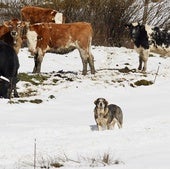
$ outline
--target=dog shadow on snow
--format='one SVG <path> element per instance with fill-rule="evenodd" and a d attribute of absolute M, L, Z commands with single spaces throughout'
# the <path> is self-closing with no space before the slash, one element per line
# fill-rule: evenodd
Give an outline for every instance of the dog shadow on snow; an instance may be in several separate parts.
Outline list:
<path fill-rule="evenodd" d="M 97 125 L 90 125 L 91 132 L 92 131 L 98 131 L 98 129 Z"/>

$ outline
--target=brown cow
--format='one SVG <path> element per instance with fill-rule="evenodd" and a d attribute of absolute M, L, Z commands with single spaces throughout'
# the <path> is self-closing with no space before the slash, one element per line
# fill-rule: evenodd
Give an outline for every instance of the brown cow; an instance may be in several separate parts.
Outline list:
<path fill-rule="evenodd" d="M 21 9 L 21 16 L 23 21 L 31 22 L 30 23 L 30 24 L 46 22 L 48 23 L 50 22 L 57 23 L 59 24 L 64 23 L 64 19 L 63 14 L 55 10 L 48 8 L 44 8 L 32 6 L 26 6 Z"/>
<path fill-rule="evenodd" d="M 35 65 L 33 71 L 33 73 L 39 73 L 41 68 L 41 63 L 46 52 L 51 50 L 53 51 L 73 47 L 78 49 L 82 60 L 83 66 L 83 70 L 82 74 L 85 75 L 87 74 L 87 64 L 88 62 L 91 70 L 91 73 L 94 74 L 95 72 L 94 64 L 94 60 L 93 56 L 91 52 L 92 30 L 91 24 L 89 23 L 81 22 L 77 22 L 75 23 L 62 24 L 48 23 L 41 23 L 28 26 L 27 35 L 28 45 L 30 52 L 34 53 Z"/>
<path fill-rule="evenodd" d="M 22 44 L 21 32 L 21 28 L 22 29 L 24 25 L 22 24 L 25 22 L 22 22 L 17 19 L 11 19 L 13 20 L 6 21 L 5 20 L 4 25 L 0 26 L 0 39 L 2 40 L 14 48 L 15 52 L 18 54 Z"/>

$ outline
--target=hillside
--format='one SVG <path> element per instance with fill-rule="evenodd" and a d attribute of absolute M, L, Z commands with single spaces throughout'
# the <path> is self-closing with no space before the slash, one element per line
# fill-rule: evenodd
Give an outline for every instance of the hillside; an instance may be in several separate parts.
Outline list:
<path fill-rule="evenodd" d="M 65 55 L 60 55 L 48 53 L 45 56 L 42 65 L 42 75 L 33 75 L 32 72 L 34 62 L 26 47 L 19 52 L 20 67 L 19 72 L 20 80 L 17 85 L 20 98 L 13 98 L 10 104 L 8 99 L 0 99 L 0 134 L 0 168 L 5 169 L 33 169 L 33 157 L 35 140 L 36 138 L 36 147 L 37 169 L 45 167 L 51 164 L 58 163 L 64 165 L 62 169 L 73 169 L 77 168 L 84 169 L 95 168 L 114 169 L 169 169 L 170 163 L 170 147 L 169 149 L 170 136 L 169 132 L 170 124 L 170 58 L 162 58 L 154 54 L 149 58 L 147 74 L 136 71 L 138 64 L 138 57 L 136 52 L 130 49 L 97 46 L 92 46 L 92 52 L 95 59 L 96 75 L 91 75 L 89 71 L 87 76 L 81 76 L 82 63 L 77 50 Z M 109 103 L 114 103 L 118 105 L 122 108 L 124 116 L 124 121 L 123 128 L 119 130 L 116 125 L 115 130 L 97 131 L 93 113 L 94 105 L 94 100 L 99 97 L 103 97 L 107 99 Z M 159 65 L 159 73 L 154 84 L 154 80 Z M 54 169 L 56 167 L 50 167 L 50 169 Z"/>

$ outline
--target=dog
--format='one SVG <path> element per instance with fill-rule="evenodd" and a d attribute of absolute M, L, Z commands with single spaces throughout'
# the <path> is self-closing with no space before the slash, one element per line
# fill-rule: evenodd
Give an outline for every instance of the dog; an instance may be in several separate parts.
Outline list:
<path fill-rule="evenodd" d="M 94 109 L 94 117 L 99 131 L 100 130 L 104 130 L 108 129 L 109 130 L 114 128 L 116 122 L 120 130 L 121 127 L 122 129 L 123 119 L 123 115 L 122 111 L 120 107 L 114 104 L 109 104 L 108 106 L 108 101 L 106 99 L 102 98 L 99 98 L 95 100 L 94 103 L 96 105 Z"/>

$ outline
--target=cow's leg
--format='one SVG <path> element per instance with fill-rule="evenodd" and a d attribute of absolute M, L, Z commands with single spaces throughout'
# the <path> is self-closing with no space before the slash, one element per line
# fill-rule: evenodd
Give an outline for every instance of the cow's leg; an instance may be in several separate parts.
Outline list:
<path fill-rule="evenodd" d="M 35 55 L 34 57 L 34 61 L 35 65 L 34 66 L 33 73 L 40 73 L 41 69 L 41 65 L 43 58 L 44 55 L 41 51 L 40 49 Z"/>
<path fill-rule="evenodd" d="M 12 96 L 12 92 L 14 89 L 14 97 L 19 97 L 18 93 L 16 89 L 17 77 L 12 77 L 14 78 L 8 78 L 10 79 L 10 83 L 6 86 L 8 86 L 7 89 L 8 87 L 7 92 L 7 93 L 6 97 L 10 99 Z"/>
<path fill-rule="evenodd" d="M 82 60 L 83 68 L 82 74 L 85 75 L 87 74 L 87 62 L 89 64 L 91 72 L 91 74 L 95 74 L 94 59 L 94 58 L 91 52 L 87 50 L 79 49 L 80 55 Z"/>
<path fill-rule="evenodd" d="M 143 57 L 142 57 L 144 64 L 142 71 L 143 69 L 144 73 L 147 69 L 147 63 L 149 55 L 149 50 L 144 50 L 143 53 Z"/>
<path fill-rule="evenodd" d="M 15 85 L 14 92 L 14 97 L 18 98 L 19 97 L 18 93 L 16 89 L 16 87 Z"/>
<path fill-rule="evenodd" d="M 83 66 L 82 75 L 86 75 L 87 73 L 87 64 L 88 60 L 87 53 L 86 51 L 82 49 L 78 49 L 79 51 L 82 62 Z"/>
<path fill-rule="evenodd" d="M 142 48 L 141 48 L 134 46 L 134 48 L 139 55 L 139 63 L 138 70 L 142 70 L 143 63 L 144 59 L 142 58 L 144 58 L 144 54 L 143 53 L 144 49 Z"/>
<path fill-rule="evenodd" d="M 91 43 L 92 39 L 90 37 L 89 46 L 87 48 L 88 58 L 88 62 L 90 67 L 91 73 L 91 74 L 95 74 L 94 60 L 94 58 L 91 52 Z"/>
<path fill-rule="evenodd" d="M 38 53 L 34 54 L 34 64 L 33 73 L 36 73 L 37 72 L 38 60 L 37 62 L 38 58 L 37 60 L 38 56 Z"/>
<path fill-rule="evenodd" d="M 87 73 L 87 57 L 86 59 L 82 58 L 82 62 L 83 66 L 82 75 L 86 75 Z"/>
<path fill-rule="evenodd" d="M 18 99 L 19 96 L 16 88 L 16 84 L 17 83 L 13 84 L 14 96 L 15 97 L 17 97 Z"/>
<path fill-rule="evenodd" d="M 142 70 L 142 61 L 143 63 L 141 55 L 139 55 L 139 65 L 138 70 Z"/>
<path fill-rule="evenodd" d="M 17 90 L 16 85 L 19 80 L 17 77 L 18 76 L 14 76 L 12 79 L 12 91 L 14 91 L 14 97 L 19 97 Z M 16 74 L 17 74 L 17 73 L 16 72 Z"/>
<path fill-rule="evenodd" d="M 13 88 L 12 83 L 12 79 L 10 77 L 10 80 L 7 91 L 7 98 L 10 99 L 11 99 L 12 95 L 12 86 Z"/>
<path fill-rule="evenodd" d="M 0 84 L 0 96 L 3 98 L 8 98 L 9 94 L 9 89 L 8 91 L 9 87 L 9 82 L 2 81 Z"/>
<path fill-rule="evenodd" d="M 94 58 L 92 54 L 90 53 L 89 52 L 88 62 L 90 67 L 91 73 L 91 74 L 95 74 L 94 60 Z"/>

